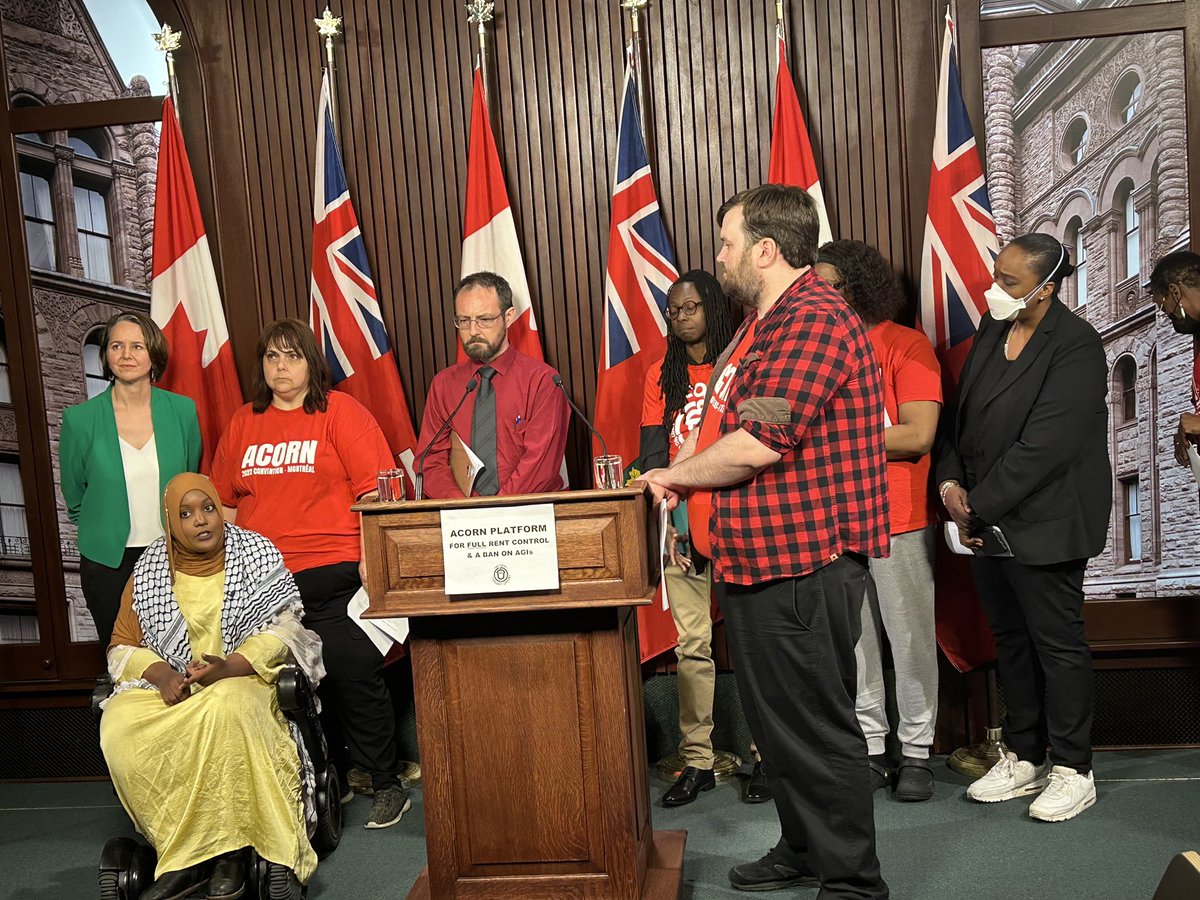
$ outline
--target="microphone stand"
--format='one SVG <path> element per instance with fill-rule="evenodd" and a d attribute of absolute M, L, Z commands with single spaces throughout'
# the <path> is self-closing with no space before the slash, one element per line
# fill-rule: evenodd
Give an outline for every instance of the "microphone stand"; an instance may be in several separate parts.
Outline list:
<path fill-rule="evenodd" d="M 422 452 L 417 465 L 414 477 L 414 496 L 416 501 L 424 499 L 423 487 L 424 483 L 424 466 L 426 458 L 431 448 L 450 428 L 455 417 L 469 395 L 479 387 L 479 381 L 477 377 L 472 377 L 467 383 L 460 399 L 452 411 L 442 423 Z"/>

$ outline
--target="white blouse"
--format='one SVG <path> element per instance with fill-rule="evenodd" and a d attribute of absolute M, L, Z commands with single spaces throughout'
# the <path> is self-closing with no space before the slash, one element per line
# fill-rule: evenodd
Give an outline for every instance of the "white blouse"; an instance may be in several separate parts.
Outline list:
<path fill-rule="evenodd" d="M 145 547 L 164 534 L 160 510 L 159 471 L 155 438 L 151 436 L 150 440 L 139 450 L 119 437 L 129 510 L 130 529 L 126 547 Z"/>

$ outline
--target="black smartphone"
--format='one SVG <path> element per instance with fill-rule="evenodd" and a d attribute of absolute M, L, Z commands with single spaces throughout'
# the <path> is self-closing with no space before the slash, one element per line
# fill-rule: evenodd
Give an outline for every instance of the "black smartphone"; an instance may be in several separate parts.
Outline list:
<path fill-rule="evenodd" d="M 974 553 L 979 556 L 990 557 L 1013 557 L 1012 551 L 1002 531 L 996 526 L 988 526 L 973 536 L 983 539 L 983 547 L 974 549 Z"/>

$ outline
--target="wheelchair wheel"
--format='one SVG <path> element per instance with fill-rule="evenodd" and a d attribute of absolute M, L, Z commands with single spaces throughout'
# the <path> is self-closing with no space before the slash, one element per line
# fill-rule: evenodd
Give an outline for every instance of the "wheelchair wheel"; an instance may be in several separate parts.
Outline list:
<path fill-rule="evenodd" d="M 259 900 L 304 900 L 307 896 L 307 888 L 300 884 L 293 872 L 287 867 L 258 858 L 254 867 L 254 886 Z"/>
<path fill-rule="evenodd" d="M 318 789 L 316 799 L 318 821 L 312 839 L 313 848 L 320 858 L 324 858 L 335 850 L 339 844 L 343 828 L 343 812 L 340 800 L 341 794 L 341 783 L 336 766 L 331 761 L 326 768 L 323 787 Z"/>
<path fill-rule="evenodd" d="M 136 900 L 154 881 L 156 855 L 153 849 L 130 838 L 123 837 L 110 839 L 102 852 L 98 882 L 101 900 Z"/>

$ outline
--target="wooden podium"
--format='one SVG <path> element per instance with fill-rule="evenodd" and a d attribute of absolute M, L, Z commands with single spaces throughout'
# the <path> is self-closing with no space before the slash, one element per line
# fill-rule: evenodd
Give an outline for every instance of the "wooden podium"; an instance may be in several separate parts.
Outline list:
<path fill-rule="evenodd" d="M 651 505 L 640 489 L 624 489 L 454 500 L 361 504 L 370 617 L 408 617 L 423 788 L 428 863 L 408 898 L 519 898 L 678 899 L 686 832 L 651 830 L 636 609 L 654 598 L 650 569 L 658 555 L 657 524 L 649 522 Z M 558 590 L 533 594 L 486 594 L 450 597 L 445 594 L 440 510 L 480 506 L 501 507 L 553 502 L 561 586 Z"/>

